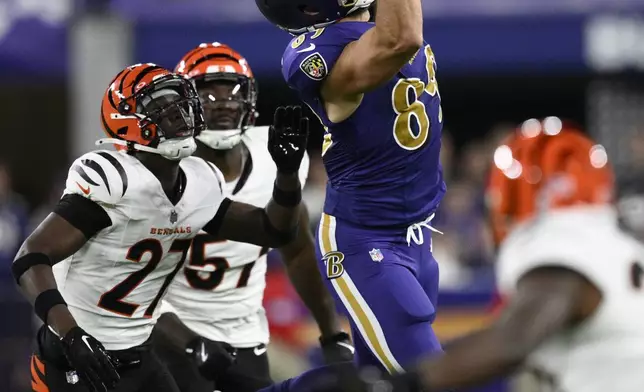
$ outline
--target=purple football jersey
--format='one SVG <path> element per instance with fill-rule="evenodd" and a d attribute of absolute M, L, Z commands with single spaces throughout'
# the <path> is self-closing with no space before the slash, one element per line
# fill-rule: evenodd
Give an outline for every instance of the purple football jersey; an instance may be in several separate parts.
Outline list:
<path fill-rule="evenodd" d="M 286 49 L 282 61 L 283 75 L 289 86 L 297 91 L 300 97 L 319 118 L 325 128 L 323 159 L 329 179 L 324 210 L 325 213 L 361 226 L 374 227 L 402 227 L 424 220 L 436 209 L 446 190 L 439 160 L 442 126 L 442 113 L 438 88 L 435 75 L 436 65 L 431 47 L 426 45 L 387 83 L 366 94 L 357 110 L 347 119 L 339 123 L 332 123 L 327 116 L 319 93 L 321 84 L 330 72 L 346 45 L 358 39 L 375 25 L 365 22 L 340 22 L 293 39 Z"/>

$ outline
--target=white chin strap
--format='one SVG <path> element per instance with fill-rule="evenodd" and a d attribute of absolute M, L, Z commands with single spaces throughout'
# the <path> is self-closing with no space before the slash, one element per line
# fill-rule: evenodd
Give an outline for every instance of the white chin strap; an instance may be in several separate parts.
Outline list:
<path fill-rule="evenodd" d="M 349 15 L 354 12 L 360 9 L 368 7 L 373 3 L 374 3 L 375 0 L 357 0 L 352 8 L 349 12 Z"/>
<path fill-rule="evenodd" d="M 195 138 L 212 149 L 221 150 L 227 150 L 231 149 L 241 142 L 242 136 L 242 130 L 238 129 L 233 130 L 202 130 Z"/>
<path fill-rule="evenodd" d="M 152 153 L 160 155 L 169 160 L 179 160 L 191 156 L 196 150 L 197 146 L 193 137 L 186 137 L 188 138 L 166 140 L 162 142 L 155 148 L 145 146 L 138 144 L 134 144 L 133 147 L 135 150 Z M 111 138 L 97 140 L 96 145 L 108 144 L 112 144 L 124 146 L 128 146 L 128 142 L 124 140 Z"/>

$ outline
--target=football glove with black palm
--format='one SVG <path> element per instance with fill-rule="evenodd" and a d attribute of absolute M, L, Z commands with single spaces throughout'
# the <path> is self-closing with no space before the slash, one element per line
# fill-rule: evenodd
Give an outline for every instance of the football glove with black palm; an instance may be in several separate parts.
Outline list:
<path fill-rule="evenodd" d="M 336 334 L 328 337 L 320 337 L 319 339 L 325 362 L 329 364 L 351 361 L 353 360 L 354 352 L 354 348 L 352 345 L 350 337 L 346 332 L 340 332 Z"/>
<path fill-rule="evenodd" d="M 309 121 L 307 117 L 302 117 L 302 111 L 300 106 L 293 107 L 278 107 L 275 113 L 273 125 L 270 126 L 269 131 L 268 146 L 269 152 L 280 173 L 289 174 L 296 173 L 299 169 L 302 160 L 306 151 L 309 131 Z"/>
<path fill-rule="evenodd" d="M 200 337 L 191 341 L 187 346 L 185 350 L 186 354 L 193 360 L 202 376 L 208 380 L 215 381 L 221 374 L 225 373 L 227 369 L 235 363 L 236 357 L 236 349 L 226 343 L 211 341 Z"/>
<path fill-rule="evenodd" d="M 114 389 L 120 378 L 112 360 L 101 343 L 78 326 L 68 331 L 66 335 L 61 339 L 65 354 L 70 365 L 76 372 L 78 376 L 86 385 L 89 390 L 93 392 L 105 392 L 109 389 Z"/>

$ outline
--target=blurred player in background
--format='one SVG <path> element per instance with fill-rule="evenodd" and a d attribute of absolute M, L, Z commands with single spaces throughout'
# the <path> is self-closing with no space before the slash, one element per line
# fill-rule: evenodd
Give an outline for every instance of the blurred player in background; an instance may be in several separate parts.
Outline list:
<path fill-rule="evenodd" d="M 193 136 L 205 124 L 199 99 L 191 82 L 154 64 L 139 64 L 123 69 L 110 84 L 102 100 L 101 121 L 108 138 L 98 142 L 115 144 L 118 151 L 101 150 L 85 154 L 73 163 L 68 174 L 64 195 L 54 210 L 26 240 L 17 255 L 12 268 L 15 278 L 45 324 L 39 331 L 37 352 L 31 359 L 33 391 L 65 392 L 70 391 L 179 392 L 175 382 L 149 348 L 154 312 L 170 283 L 186 259 L 192 240 L 201 229 L 219 238 L 254 243 L 263 247 L 284 245 L 295 238 L 300 211 L 301 188 L 297 174 L 307 141 L 308 121 L 300 118 L 299 110 L 279 108 L 267 144 L 278 171 L 272 197 L 264 209 L 229 200 L 224 195 L 224 179 L 218 169 L 200 158 L 189 156 L 197 149 Z"/>
<path fill-rule="evenodd" d="M 542 123 L 533 119 L 496 150 L 487 194 L 495 238 L 500 247 L 497 271 L 500 289 L 508 303 L 497 321 L 489 327 L 446 345 L 444 356 L 424 360 L 412 371 L 400 376 L 378 375 L 371 370 L 363 371 L 361 381 L 345 390 L 356 391 L 388 390 L 381 382 L 390 383 L 393 391 L 440 391 L 484 384 L 499 376 L 508 375 L 523 366 L 532 371 L 544 391 L 589 392 L 640 392 L 644 383 L 644 317 L 640 314 L 644 306 L 644 249 L 641 243 L 619 229 L 616 207 L 612 204 L 613 176 L 605 151 L 575 129 L 562 127 L 561 120 L 550 118 Z M 300 377 L 270 388 L 265 391 L 333 391 L 338 389 L 327 368 L 314 370 Z M 346 374 L 351 370 L 346 367 L 338 368 Z"/>
<path fill-rule="evenodd" d="M 269 340 L 269 329 L 262 303 L 265 285 L 266 257 L 269 248 L 219 239 L 201 232 L 194 240 L 186 266 L 171 286 L 161 308 L 162 314 L 155 327 L 156 347 L 183 392 L 253 391 L 271 384 L 266 346 Z M 214 43 L 200 45 L 185 55 L 176 68 L 177 72 L 193 80 L 204 107 L 206 128 L 196 136 L 198 148 L 195 155 L 221 168 L 225 179 L 224 190 L 234 200 L 260 206 L 270 200 L 277 169 L 267 150 L 268 127 L 255 127 L 257 86 L 250 67 L 242 56 L 226 45 Z M 297 240 L 279 249 L 293 284 L 319 324 L 322 334 L 321 341 L 328 360 L 351 360 L 353 355 L 348 335 L 339 331 L 333 300 L 324 285 L 317 269 L 313 239 L 309 230 L 308 215 L 302 207 Z M 210 354 L 210 360 L 202 361 L 201 354 L 218 349 L 217 342 L 224 342 L 236 350 L 235 365 L 225 370 L 217 360 L 217 356 Z M 306 154 L 299 171 L 300 183 L 305 184 L 309 167 Z"/>
<path fill-rule="evenodd" d="M 375 24 L 369 23 L 372 0 L 342 1 L 316 0 L 257 0 L 258 9 L 274 24 L 298 36 L 291 41 L 283 55 L 283 77 L 320 119 L 326 130 L 322 149 L 323 159 L 329 177 L 324 212 L 317 235 L 319 264 L 338 301 L 350 316 L 358 365 L 376 365 L 392 373 L 400 372 L 421 356 L 442 351 L 431 325 L 436 315 L 438 287 L 438 265 L 431 252 L 431 220 L 446 190 L 439 160 L 442 126 L 442 116 L 434 55 L 430 46 L 424 43 L 421 0 L 379 0 Z"/>

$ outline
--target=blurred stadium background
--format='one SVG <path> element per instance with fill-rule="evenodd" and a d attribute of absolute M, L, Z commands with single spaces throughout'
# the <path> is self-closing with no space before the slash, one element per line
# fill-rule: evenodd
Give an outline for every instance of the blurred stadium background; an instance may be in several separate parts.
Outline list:
<path fill-rule="evenodd" d="M 448 194 L 440 209 L 440 221 L 436 226 L 446 234 L 434 237 L 434 250 L 441 266 L 441 295 L 437 331 L 446 340 L 483 325 L 491 318 L 497 301 L 494 295 L 493 251 L 487 239 L 482 191 L 485 175 L 497 142 L 523 120 L 533 117 L 557 116 L 576 122 L 603 143 L 620 174 L 637 173 L 644 160 L 644 77 L 644 0 L 424 0 L 425 37 L 435 50 L 446 125 L 443 162 L 447 174 Z M 23 237 L 45 216 L 60 195 L 69 162 L 90 148 L 101 134 L 98 113 L 100 99 L 109 80 L 125 65 L 138 62 L 153 62 L 172 68 L 184 53 L 201 42 L 223 41 L 246 56 L 259 81 L 260 126 L 268 123 L 276 106 L 298 101 L 280 77 L 280 56 L 291 37 L 264 21 L 251 0 L 0 0 L 0 104 L 2 139 L 0 146 L 0 307 L 0 391 L 21 392 L 31 390 L 27 362 L 35 322 L 30 308 L 19 296 L 10 278 L 10 263 Z M 272 325 L 272 366 L 276 378 L 289 376 L 319 362 L 316 328 L 290 287 L 276 255 L 271 255 L 265 303 Z M 322 206 L 325 175 L 320 159 L 321 129 L 316 125 L 310 144 L 312 163 L 305 198 L 315 222 Z M 501 381 L 485 391 L 528 391 L 527 387 Z"/>

